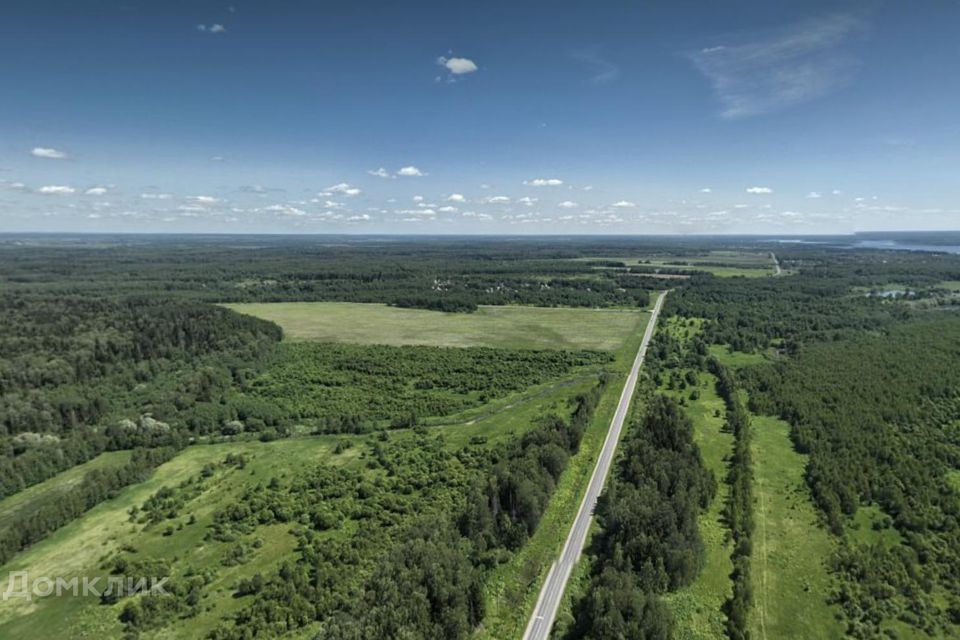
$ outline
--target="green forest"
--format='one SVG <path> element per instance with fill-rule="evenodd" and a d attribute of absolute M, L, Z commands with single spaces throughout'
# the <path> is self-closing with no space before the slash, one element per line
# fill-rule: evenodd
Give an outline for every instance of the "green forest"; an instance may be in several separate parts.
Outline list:
<path fill-rule="evenodd" d="M 531 608 L 498 595 L 504 572 L 534 594 L 551 566 L 541 560 L 513 567 L 549 522 L 568 526 L 574 512 L 556 514 L 557 505 L 577 505 L 641 337 L 550 349 L 523 342 L 537 324 L 511 337 L 510 346 L 391 346 L 288 338 L 277 324 L 220 307 L 221 302 L 380 302 L 436 317 L 476 318 L 481 304 L 631 310 L 639 318 L 655 292 L 669 289 L 603 494 L 597 504 L 588 546 L 569 585 L 553 637 L 611 638 L 764 637 L 763 621 L 781 619 L 791 595 L 768 572 L 789 570 L 767 548 L 767 500 L 782 500 L 787 525 L 824 536 L 817 555 L 804 560 L 824 574 L 823 582 L 804 582 L 805 598 L 851 639 L 960 636 L 960 255 L 856 249 L 839 244 L 778 244 L 758 238 L 473 239 L 320 241 L 305 238 L 86 237 L 0 238 L 0 575 L 73 561 L 80 570 L 113 577 L 148 574 L 168 578 L 166 596 L 136 590 L 89 601 L 35 599 L 29 608 L 11 598 L 0 603 L 0 637 L 20 637 L 28 628 L 53 638 L 468 638 L 483 634 L 490 607 Z M 771 423 L 783 425 L 784 446 L 797 466 L 796 487 L 764 486 Z M 701 635 L 689 636 L 678 594 L 702 617 L 719 622 Z M 713 611 L 696 611 L 698 587 L 708 584 Z M 783 275 L 773 275 L 765 256 L 775 251 Z M 706 558 L 724 557 L 722 576 Z"/>

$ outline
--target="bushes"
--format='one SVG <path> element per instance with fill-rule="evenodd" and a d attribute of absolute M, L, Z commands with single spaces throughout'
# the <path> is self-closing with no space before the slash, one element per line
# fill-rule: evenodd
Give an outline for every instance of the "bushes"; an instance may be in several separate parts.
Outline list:
<path fill-rule="evenodd" d="M 290 343 L 281 345 L 264 375 L 252 382 L 248 394 L 234 400 L 233 405 L 256 410 L 259 416 L 271 415 L 268 424 L 282 421 L 313 420 L 318 431 L 335 433 L 371 431 L 384 426 L 413 427 L 423 418 L 447 415 L 567 374 L 578 367 L 610 362 L 610 354 L 589 351 L 517 350 L 482 348 L 455 348 L 314 343 Z"/>

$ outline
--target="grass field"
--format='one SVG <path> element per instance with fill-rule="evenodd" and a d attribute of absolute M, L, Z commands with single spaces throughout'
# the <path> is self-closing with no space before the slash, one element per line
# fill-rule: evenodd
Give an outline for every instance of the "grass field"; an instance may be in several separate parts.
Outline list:
<path fill-rule="evenodd" d="M 512 348 L 531 348 L 617 350 L 629 336 L 642 331 L 649 314 L 640 310 L 548 308 L 509 306 L 486 306 L 473 313 L 445 313 L 423 310 L 398 308 L 377 304 L 326 302 L 230 304 L 226 306 L 239 312 L 267 319 L 280 325 L 288 339 L 397 345 L 430 345 L 459 347 L 480 346 Z"/>
<path fill-rule="evenodd" d="M 718 345 L 710 345 L 709 349 L 709 353 L 720 361 L 720 363 L 728 367 L 735 368 L 759 364 L 763 364 L 769 361 L 766 355 L 759 353 L 748 353 L 731 350 L 728 346 Z"/>
<path fill-rule="evenodd" d="M 27 488 L 0 501 L 0 532 L 5 528 L 5 523 L 16 517 L 28 516 L 35 510 L 34 505 L 58 495 L 66 493 L 81 483 L 87 473 L 94 470 L 120 467 L 128 461 L 131 454 L 130 450 L 104 453 L 85 463 L 68 470 L 45 482 Z"/>
<path fill-rule="evenodd" d="M 694 423 L 695 439 L 705 464 L 713 473 L 717 481 L 717 493 L 708 510 L 699 517 L 698 526 L 705 548 L 705 564 L 697 579 L 689 586 L 667 595 L 664 599 L 673 612 L 676 624 L 674 637 L 678 640 L 707 640 L 725 637 L 726 616 L 721 609 L 731 594 L 732 585 L 729 576 L 733 568 L 731 560 L 732 545 L 728 529 L 722 519 L 722 512 L 729 493 L 729 486 L 724 480 L 727 473 L 727 457 L 731 454 L 734 440 L 732 433 L 723 430 L 725 405 L 715 390 L 716 378 L 708 373 L 700 373 L 699 399 L 687 401 L 685 411 Z"/>
<path fill-rule="evenodd" d="M 648 255 L 639 254 L 626 256 L 609 256 L 576 258 L 581 261 L 605 260 L 622 262 L 628 266 L 644 266 L 709 272 L 719 277 L 762 277 L 774 275 L 774 266 L 768 252 L 711 251 L 706 255 L 699 256 L 654 254 Z"/>
<path fill-rule="evenodd" d="M 796 638 L 801 639 L 829 639 L 843 637 L 843 628 L 835 617 L 836 610 L 825 603 L 832 587 L 825 563 L 834 545 L 827 531 L 820 526 L 808 489 L 803 478 L 806 457 L 796 452 L 789 437 L 789 424 L 770 416 L 754 416 L 752 448 L 754 467 L 755 529 L 753 535 L 752 574 L 755 605 L 751 613 L 751 631 L 757 640 Z"/>

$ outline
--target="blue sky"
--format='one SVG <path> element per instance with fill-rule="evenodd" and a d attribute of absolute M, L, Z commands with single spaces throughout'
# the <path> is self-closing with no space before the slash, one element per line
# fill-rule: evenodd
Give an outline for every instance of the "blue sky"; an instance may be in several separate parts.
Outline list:
<path fill-rule="evenodd" d="M 813 233 L 884 229 L 960 229 L 960 2 L 801 1 L 521 2 L 187 2 L 7 0 L 0 5 L 0 54 L 5 70 L 0 100 L 0 231 L 543 233 Z"/>

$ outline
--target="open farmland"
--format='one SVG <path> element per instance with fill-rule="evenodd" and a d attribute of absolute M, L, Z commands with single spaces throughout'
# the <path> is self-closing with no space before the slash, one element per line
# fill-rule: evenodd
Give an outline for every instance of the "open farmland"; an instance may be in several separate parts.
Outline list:
<path fill-rule="evenodd" d="M 775 267 L 769 253 L 753 251 L 717 250 L 699 254 L 639 253 L 630 255 L 620 254 L 613 256 L 595 256 L 578 258 L 579 261 L 622 262 L 626 267 L 644 268 L 652 270 L 663 269 L 667 271 L 707 272 L 719 277 L 762 277 L 774 275 Z M 596 268 L 605 269 L 610 266 L 599 266 Z"/>
<path fill-rule="evenodd" d="M 483 306 L 473 313 L 444 313 L 371 304 L 328 302 L 229 304 L 230 309 L 275 322 L 283 328 L 285 337 L 289 339 L 367 344 L 452 346 L 457 347 L 480 346 L 509 348 L 617 350 L 629 336 L 642 333 L 649 314 L 641 310 L 548 308 L 509 306 Z"/>

